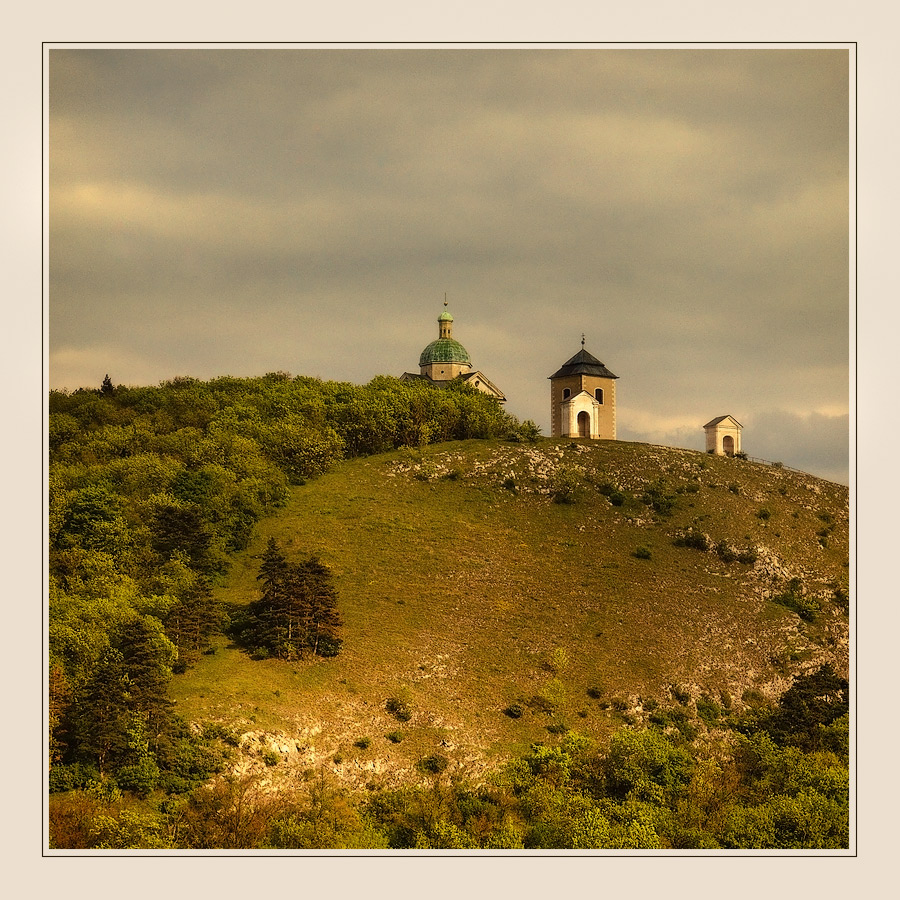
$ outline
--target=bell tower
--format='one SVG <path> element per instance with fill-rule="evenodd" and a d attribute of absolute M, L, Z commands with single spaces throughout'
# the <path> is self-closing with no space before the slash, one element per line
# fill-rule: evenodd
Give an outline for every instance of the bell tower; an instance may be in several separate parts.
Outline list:
<path fill-rule="evenodd" d="M 551 435 L 555 437 L 577 437 L 616 440 L 616 376 L 584 348 L 585 340 L 582 334 L 582 349 L 562 365 L 553 375 L 549 376 L 551 393 Z"/>

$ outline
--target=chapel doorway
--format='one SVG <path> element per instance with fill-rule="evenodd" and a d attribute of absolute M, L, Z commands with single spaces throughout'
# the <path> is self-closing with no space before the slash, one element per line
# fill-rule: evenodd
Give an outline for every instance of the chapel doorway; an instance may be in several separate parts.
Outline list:
<path fill-rule="evenodd" d="M 578 431 L 579 437 L 590 437 L 590 413 L 583 411 L 578 414 L 577 421 Z"/>
<path fill-rule="evenodd" d="M 726 456 L 732 457 L 734 454 L 734 439 L 731 435 L 727 435 L 723 437 L 723 451 Z"/>

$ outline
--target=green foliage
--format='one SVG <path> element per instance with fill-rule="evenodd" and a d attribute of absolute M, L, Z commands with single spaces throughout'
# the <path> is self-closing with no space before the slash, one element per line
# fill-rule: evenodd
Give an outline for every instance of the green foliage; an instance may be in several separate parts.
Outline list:
<path fill-rule="evenodd" d="M 795 612 L 805 621 L 814 622 L 821 608 L 819 601 L 806 592 L 799 578 L 792 578 L 788 584 L 786 590 L 771 597 L 771 601 L 787 608 Z"/>
<path fill-rule="evenodd" d="M 582 491 L 584 481 L 582 473 L 571 467 L 560 466 L 553 474 L 550 479 L 550 491 L 553 502 L 560 504 L 572 504 L 577 501 Z"/>
<path fill-rule="evenodd" d="M 418 761 L 417 768 L 422 772 L 431 775 L 438 775 L 445 771 L 450 763 L 447 757 L 441 754 L 433 754 Z"/>
<path fill-rule="evenodd" d="M 637 559 L 648 560 L 652 558 L 652 554 L 649 548 L 643 545 L 641 545 L 634 550 L 632 555 Z"/>
<path fill-rule="evenodd" d="M 272 767 L 277 766 L 281 759 L 280 755 L 274 749 L 268 748 L 262 754 L 262 759 L 267 767 Z"/>
<path fill-rule="evenodd" d="M 703 694 L 696 700 L 696 707 L 698 716 L 705 722 L 707 726 L 712 727 L 717 724 L 722 715 L 722 709 L 708 694 Z"/>
<path fill-rule="evenodd" d="M 838 677 L 830 665 L 823 665 L 816 672 L 799 677 L 781 697 L 777 709 L 761 724 L 778 744 L 796 746 L 808 751 L 825 748 L 827 741 L 825 728 L 849 714 L 849 688 L 847 680 Z"/>
<path fill-rule="evenodd" d="M 689 528 L 687 531 L 678 533 L 673 541 L 674 546 L 681 547 L 686 547 L 703 551 L 710 550 L 711 544 L 709 537 L 703 533 Z"/>
<path fill-rule="evenodd" d="M 660 481 L 648 487 L 645 491 L 642 497 L 643 502 L 661 516 L 667 517 L 671 515 L 677 504 L 677 499 L 675 495 L 669 493 L 669 489 L 664 482 Z"/>
<path fill-rule="evenodd" d="M 274 656 L 288 660 L 301 658 L 308 655 L 333 656 L 338 653 L 342 642 L 337 633 L 342 621 L 337 609 L 337 597 L 331 572 L 317 557 L 311 556 L 299 562 L 289 562 L 283 555 L 276 541 L 270 538 L 257 577 L 262 585 L 261 597 L 232 619 L 231 634 L 256 657 Z"/>
<path fill-rule="evenodd" d="M 386 710 L 400 722 L 406 722 L 410 720 L 412 716 L 412 711 L 409 703 L 407 700 L 395 697 L 391 697 L 386 701 L 385 706 Z"/>

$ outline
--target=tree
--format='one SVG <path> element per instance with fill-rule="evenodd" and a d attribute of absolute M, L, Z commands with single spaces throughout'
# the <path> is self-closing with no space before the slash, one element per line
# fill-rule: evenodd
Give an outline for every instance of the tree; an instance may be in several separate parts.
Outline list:
<path fill-rule="evenodd" d="M 342 643 L 337 632 L 342 623 L 337 607 L 337 596 L 330 570 L 314 555 L 300 562 L 287 562 L 275 539 L 269 539 L 257 578 L 261 583 L 261 597 L 249 605 L 247 621 L 238 624 L 237 630 L 242 641 L 252 648 L 286 659 L 298 658 L 310 653 L 325 656 L 336 655 Z"/>
<path fill-rule="evenodd" d="M 100 389 L 102 394 L 106 396 L 112 396 L 115 392 L 115 388 L 108 373 L 107 373 L 104 378 Z"/>
<path fill-rule="evenodd" d="M 847 680 L 839 677 L 830 665 L 825 664 L 814 673 L 797 678 L 792 685 L 780 698 L 777 710 L 762 723 L 777 744 L 797 746 L 808 751 L 823 748 L 826 737 L 826 728 L 849 712 L 849 685 Z"/>

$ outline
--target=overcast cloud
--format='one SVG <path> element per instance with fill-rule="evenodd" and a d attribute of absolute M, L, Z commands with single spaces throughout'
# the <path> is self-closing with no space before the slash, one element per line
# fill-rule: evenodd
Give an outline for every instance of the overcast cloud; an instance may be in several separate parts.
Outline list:
<path fill-rule="evenodd" d="M 729 413 L 743 423 L 746 452 L 847 483 L 848 475 L 848 102 L 848 53 L 844 50 L 107 50 L 50 50 L 50 386 L 98 386 L 107 371 L 117 384 L 152 384 L 176 376 L 256 375 L 275 370 L 364 383 L 376 375 L 416 371 L 419 352 L 436 334 L 446 290 L 455 333 L 479 368 L 507 394 L 509 411 L 549 429 L 548 376 L 580 348 L 580 340 L 617 375 L 619 437 L 703 449 L 703 423 Z"/>

